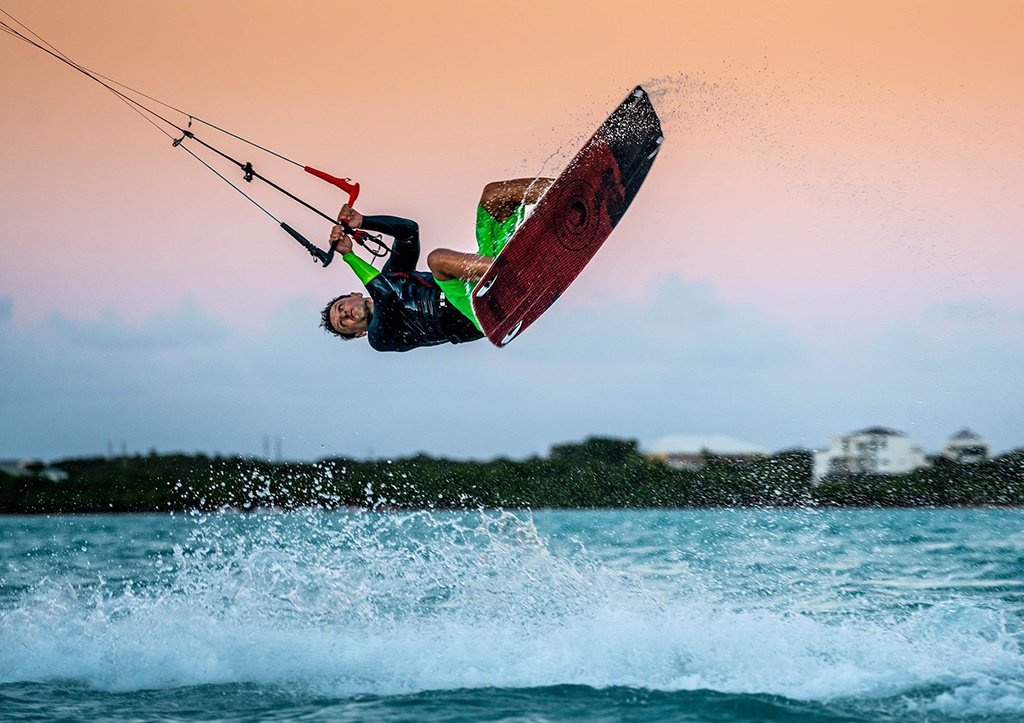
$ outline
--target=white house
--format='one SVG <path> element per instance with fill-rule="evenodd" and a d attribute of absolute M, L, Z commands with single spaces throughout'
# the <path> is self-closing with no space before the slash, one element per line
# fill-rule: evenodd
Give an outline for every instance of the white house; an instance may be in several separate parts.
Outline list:
<path fill-rule="evenodd" d="M 948 439 L 944 444 L 941 451 L 942 456 L 960 463 L 974 463 L 983 461 L 989 457 L 990 445 L 984 440 L 969 429 L 964 428 Z"/>
<path fill-rule="evenodd" d="M 833 437 L 827 450 L 814 452 L 814 480 L 818 481 L 825 476 L 831 474 L 897 474 L 906 473 L 928 465 L 924 450 L 910 441 L 903 433 L 883 427 L 871 427 L 843 436 Z"/>

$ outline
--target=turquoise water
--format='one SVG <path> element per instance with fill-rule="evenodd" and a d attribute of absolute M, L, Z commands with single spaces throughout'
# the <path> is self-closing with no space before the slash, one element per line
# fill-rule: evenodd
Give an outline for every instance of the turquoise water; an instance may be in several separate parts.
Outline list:
<path fill-rule="evenodd" d="M 572 511 L 380 514 L 363 512 L 33 517 L 0 517 L 0 719 L 345 720 L 780 720 L 785 721 L 1024 720 L 1024 510 L 789 511 L 715 510 L 709 511 Z"/>

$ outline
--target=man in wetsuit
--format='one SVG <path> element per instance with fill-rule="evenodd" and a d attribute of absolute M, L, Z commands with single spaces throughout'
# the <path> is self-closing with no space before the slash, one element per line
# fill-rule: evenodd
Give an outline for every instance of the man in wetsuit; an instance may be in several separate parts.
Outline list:
<path fill-rule="evenodd" d="M 342 207 L 337 220 L 351 228 L 383 233 L 394 237 L 390 258 L 379 271 L 352 251 L 353 242 L 340 224 L 332 229 L 331 242 L 364 284 L 369 295 L 355 292 L 334 298 L 323 310 L 321 325 L 330 333 L 346 339 L 365 337 L 376 351 L 404 351 L 423 346 L 471 341 L 484 337 L 472 309 L 471 291 L 524 218 L 527 207 L 536 203 L 552 181 L 548 179 L 519 179 L 488 184 L 483 191 L 477 213 L 478 254 L 436 248 L 427 257 L 430 273 L 415 270 L 420 251 L 418 225 L 413 221 L 392 216 L 364 216 L 347 205 Z"/>

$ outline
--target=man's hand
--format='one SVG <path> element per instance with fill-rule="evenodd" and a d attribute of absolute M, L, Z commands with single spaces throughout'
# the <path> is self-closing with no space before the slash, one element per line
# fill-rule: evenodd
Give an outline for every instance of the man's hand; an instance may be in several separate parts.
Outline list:
<path fill-rule="evenodd" d="M 355 229 L 360 228 L 363 222 L 363 215 L 354 210 L 350 205 L 344 204 L 341 208 L 337 220 L 340 224 L 347 224 L 350 228 Z"/>
<path fill-rule="evenodd" d="M 330 243 L 331 247 L 336 249 L 337 252 L 343 255 L 351 252 L 353 247 L 353 241 L 351 237 L 346 234 L 344 229 L 341 225 L 337 225 L 332 228 L 330 239 Z"/>
<path fill-rule="evenodd" d="M 331 246 L 343 255 L 352 251 L 353 245 L 353 239 L 347 235 L 344 226 L 347 225 L 349 229 L 356 229 L 360 228 L 363 222 L 363 215 L 354 210 L 349 204 L 344 204 L 339 212 L 337 219 L 339 225 L 333 227 L 330 238 Z"/>

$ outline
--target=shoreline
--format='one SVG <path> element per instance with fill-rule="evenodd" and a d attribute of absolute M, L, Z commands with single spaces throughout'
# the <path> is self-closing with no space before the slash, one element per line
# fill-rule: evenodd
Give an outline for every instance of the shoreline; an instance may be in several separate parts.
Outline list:
<path fill-rule="evenodd" d="M 944 462 L 906 474 L 828 477 L 816 483 L 812 478 L 812 454 L 806 450 L 793 450 L 743 462 L 707 454 L 700 469 L 677 469 L 639 454 L 635 441 L 592 438 L 580 443 L 555 446 L 549 456 L 524 460 L 458 461 L 419 455 L 402 459 L 365 461 L 335 457 L 310 463 L 274 462 L 252 458 L 178 454 L 60 460 L 50 465 L 62 478 L 0 475 L 0 514 L 123 513 L 274 509 L 459 510 L 488 509 L 698 509 L 733 508 L 771 509 L 896 508 L 1010 508 L 1024 506 L 1024 449 L 979 463 Z"/>

